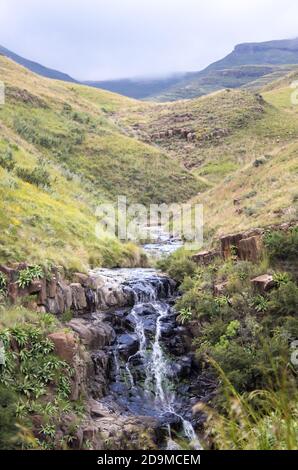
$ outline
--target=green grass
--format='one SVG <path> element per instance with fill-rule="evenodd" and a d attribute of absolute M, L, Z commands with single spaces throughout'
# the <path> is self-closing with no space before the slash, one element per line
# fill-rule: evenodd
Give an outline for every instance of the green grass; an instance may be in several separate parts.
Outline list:
<path fill-rule="evenodd" d="M 134 105 L 133 101 L 117 95 L 92 88 L 44 79 L 35 75 L 2 56 L 0 62 L 0 77 L 6 86 L 6 104 L 0 107 L 0 198 L 0 263 L 24 260 L 35 262 L 49 260 L 72 269 L 85 270 L 94 265 L 119 266 L 131 266 L 142 264 L 141 253 L 130 244 L 121 245 L 117 240 L 103 236 L 99 240 L 95 235 L 96 219 L 94 214 L 97 205 L 103 202 L 115 202 L 118 195 L 127 195 L 128 202 L 151 203 L 185 201 L 197 192 L 201 183 L 178 163 L 162 151 L 128 136 L 116 123 L 113 114 L 121 108 L 127 109 Z"/>

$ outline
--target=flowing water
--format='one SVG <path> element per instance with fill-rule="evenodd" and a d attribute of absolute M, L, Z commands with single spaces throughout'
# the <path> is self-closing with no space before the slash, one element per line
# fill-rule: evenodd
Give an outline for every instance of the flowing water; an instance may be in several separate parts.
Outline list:
<path fill-rule="evenodd" d="M 116 276 L 121 276 L 123 291 L 131 295 L 133 307 L 114 313 L 115 322 L 114 327 L 117 334 L 117 340 L 112 351 L 113 365 L 111 375 L 111 392 L 127 414 L 151 416 L 157 418 L 168 434 L 166 449 L 180 448 L 174 439 L 177 434 L 187 440 L 193 448 L 199 449 L 200 445 L 190 418 L 184 414 L 187 397 L 177 394 L 177 384 L 179 380 L 179 362 L 185 363 L 189 359 L 184 355 L 180 356 L 181 343 L 179 335 L 179 326 L 176 321 L 176 314 L 173 307 L 175 290 L 175 283 L 168 278 L 153 271 L 154 270 L 117 270 Z"/>

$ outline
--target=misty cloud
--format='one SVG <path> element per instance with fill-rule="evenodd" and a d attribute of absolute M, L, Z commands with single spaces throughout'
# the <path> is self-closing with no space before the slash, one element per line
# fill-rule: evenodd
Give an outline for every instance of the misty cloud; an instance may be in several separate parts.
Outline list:
<path fill-rule="evenodd" d="M 231 51 L 236 43 L 242 42 L 289 38 L 298 36 L 297 20 L 298 14 L 298 2 L 294 0 L 157 0 L 0 0 L 0 44 L 25 57 L 68 73 L 76 78 L 95 80 L 123 77 L 164 75 L 170 72 L 198 70 Z"/>

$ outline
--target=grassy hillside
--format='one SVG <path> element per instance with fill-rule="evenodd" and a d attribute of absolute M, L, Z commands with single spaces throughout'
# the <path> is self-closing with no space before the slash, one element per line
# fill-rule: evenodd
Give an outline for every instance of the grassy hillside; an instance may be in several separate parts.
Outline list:
<path fill-rule="evenodd" d="M 61 264 L 85 267 L 91 264 L 129 264 L 140 261 L 133 247 L 122 246 L 116 241 L 104 240 L 98 241 L 95 236 L 95 221 L 94 212 L 97 204 L 104 201 L 114 201 L 117 195 L 127 195 L 129 200 L 146 203 L 163 201 L 168 202 L 186 199 L 197 192 L 199 185 L 195 178 L 160 150 L 131 138 L 115 125 L 110 116 L 121 107 L 129 108 L 134 102 L 116 95 L 86 87 L 46 79 L 35 75 L 5 58 L 0 56 L 0 78 L 6 84 L 6 104 L 0 107 L 0 191 L 1 195 L 0 204 L 0 262 L 25 259 L 37 260 L 48 259 Z M 175 193 L 171 190 L 175 183 L 176 189 Z"/>
<path fill-rule="evenodd" d="M 205 191 L 192 201 L 203 202 L 205 209 L 205 224 L 207 240 L 214 234 L 224 233 L 253 226 L 283 221 L 297 217 L 297 143 L 298 131 L 297 106 L 291 105 L 290 96 L 293 90 L 289 86 L 297 74 L 291 73 L 287 78 L 276 82 L 261 95 L 239 90 L 226 90 L 193 100 L 180 101 L 173 103 L 144 105 L 139 103 L 124 114 L 118 113 L 118 120 L 134 135 L 146 140 L 150 139 L 157 146 L 178 157 L 180 161 L 198 177 L 205 186 Z M 190 141 L 180 134 L 176 134 L 175 129 L 187 129 L 195 137 Z M 173 131 L 173 135 L 163 134 L 169 130 Z"/>
<path fill-rule="evenodd" d="M 196 200 L 204 204 L 206 241 L 213 236 L 257 226 L 261 226 L 298 219 L 298 194 L 297 190 L 298 172 L 298 146 L 297 142 L 298 122 L 298 106 L 291 103 L 291 95 L 293 90 L 289 85 L 295 75 L 291 74 L 286 80 L 282 80 L 272 84 L 269 91 L 264 91 L 263 96 L 267 109 L 262 119 L 255 122 L 235 135 L 232 143 L 229 139 L 225 145 L 230 145 L 230 149 L 241 149 L 246 145 L 246 163 L 225 178 L 208 191 L 199 196 Z"/>
<path fill-rule="evenodd" d="M 67 74 L 44 66 L 40 64 L 20 56 L 0 45 L 0 55 L 3 55 L 11 59 L 15 62 L 25 67 L 29 70 L 42 76 L 53 79 L 72 82 L 77 82 Z"/>

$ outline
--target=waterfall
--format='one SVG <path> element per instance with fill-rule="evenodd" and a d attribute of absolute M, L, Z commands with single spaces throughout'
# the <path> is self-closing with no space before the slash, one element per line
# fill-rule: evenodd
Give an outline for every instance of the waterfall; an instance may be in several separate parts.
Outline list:
<path fill-rule="evenodd" d="M 164 426 L 168 431 L 168 437 L 167 448 L 179 449 L 179 445 L 173 440 L 171 424 L 167 423 L 166 416 L 174 417 L 184 436 L 193 448 L 197 449 L 201 448 L 193 426 L 182 414 L 179 410 L 173 377 L 171 371 L 172 362 L 165 351 L 164 345 L 163 330 L 168 322 L 172 322 L 175 329 L 176 325 L 176 317 L 169 303 L 169 297 L 173 294 L 174 285 L 168 278 L 156 275 L 147 278 L 126 280 L 123 287 L 125 292 L 129 292 L 133 301 L 133 306 L 126 318 L 129 322 L 132 334 L 138 345 L 137 349 L 127 356 L 125 361 L 119 362 L 118 353 L 114 351 L 114 367 L 117 377 L 122 374 L 122 380 L 123 386 L 126 391 L 122 392 L 121 404 L 125 403 L 130 411 L 141 415 L 146 414 L 157 417 L 162 422 L 165 417 Z"/>

